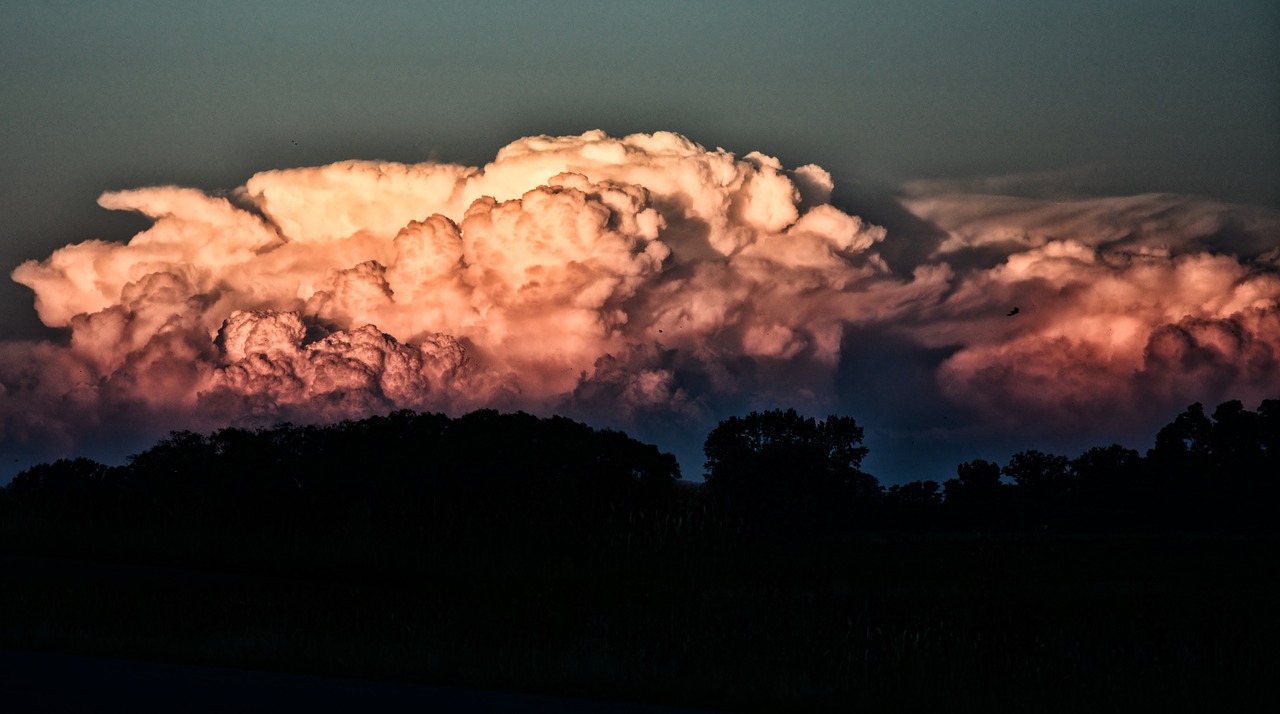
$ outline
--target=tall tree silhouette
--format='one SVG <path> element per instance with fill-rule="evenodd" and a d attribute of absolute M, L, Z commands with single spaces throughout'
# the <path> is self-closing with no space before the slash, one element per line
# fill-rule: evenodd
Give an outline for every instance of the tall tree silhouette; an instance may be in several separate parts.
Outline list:
<path fill-rule="evenodd" d="M 1144 526 L 1149 522 L 1152 502 L 1157 496 L 1142 457 L 1136 450 L 1113 444 L 1109 446 L 1090 448 L 1069 462 L 1074 480 L 1071 507 L 1081 517 L 1094 525 L 1125 529 Z"/>
<path fill-rule="evenodd" d="M 1047 453 L 1032 449 L 1014 454 L 1002 470 L 1003 474 L 1015 482 L 1014 498 L 1018 509 L 1017 517 L 1026 519 L 1027 524 L 1046 529 L 1068 509 L 1075 485 L 1067 457 Z"/>
<path fill-rule="evenodd" d="M 863 430 L 852 417 L 830 416 L 822 421 L 800 416 L 794 409 L 757 412 L 724 420 L 709 434 L 704 444 L 706 480 L 712 494 L 762 525 L 832 527 L 882 496 L 878 480 L 861 470 L 862 460 L 869 451 L 863 444 Z"/>
<path fill-rule="evenodd" d="M 945 511 L 953 525 L 962 526 L 993 527 L 999 522 L 1004 508 L 1009 487 L 1001 483 L 1001 467 L 996 463 L 980 459 L 957 465 L 957 476 L 943 483 Z"/>

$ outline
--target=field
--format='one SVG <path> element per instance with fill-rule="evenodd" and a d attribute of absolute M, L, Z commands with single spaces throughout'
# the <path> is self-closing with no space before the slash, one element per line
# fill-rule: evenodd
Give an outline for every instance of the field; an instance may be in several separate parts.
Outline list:
<path fill-rule="evenodd" d="M 37 544 L 10 537 L 0 573 L 0 646 L 65 652 L 749 711 L 1129 711 L 1135 709 L 1249 711 L 1276 699 L 1279 568 L 1273 539 L 1152 535 L 1075 536 L 867 533 L 836 539 L 780 539 L 695 535 L 679 528 L 633 525 L 634 544 L 623 529 L 604 542 L 569 544 L 553 539 L 453 541 L 422 550 L 418 559 L 378 560 L 379 543 L 339 531 L 329 541 L 304 544 L 266 537 L 239 561 L 234 548 L 169 541 L 130 559 L 122 548 Z"/>

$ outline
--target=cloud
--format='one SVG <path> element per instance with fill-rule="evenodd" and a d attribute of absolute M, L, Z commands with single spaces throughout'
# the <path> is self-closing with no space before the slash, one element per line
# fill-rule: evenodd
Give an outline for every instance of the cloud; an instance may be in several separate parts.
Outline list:
<path fill-rule="evenodd" d="M 826 204 L 831 177 L 814 165 L 789 173 L 773 158 L 755 152 L 739 158 L 668 133 L 615 138 L 591 131 L 579 137 L 533 137 L 514 142 L 485 167 L 354 162 L 260 173 L 226 198 L 171 186 L 103 194 L 103 207 L 140 212 L 155 223 L 124 245 L 91 241 L 59 249 L 46 260 L 24 263 L 12 277 L 33 290 L 42 321 L 72 331 L 68 347 L 23 347 L 87 371 L 73 381 L 68 368 L 40 372 L 40 389 L 7 388 L 21 381 L 15 368 L 4 368 L 6 439 L 17 437 L 21 411 L 48 409 L 38 402 L 88 389 L 76 410 L 53 411 L 52 426 L 22 429 L 75 435 L 123 408 L 176 415 L 178 424 L 211 425 L 288 418 L 328 420 L 404 407 L 453 410 L 493 404 L 542 410 L 573 403 L 573 396 L 618 379 L 617 364 L 635 365 L 638 371 L 612 397 L 618 413 L 682 408 L 695 401 L 668 370 L 637 365 L 638 356 L 671 352 L 717 378 L 713 388 L 771 390 L 768 384 L 716 365 L 740 357 L 826 369 L 837 359 L 841 322 L 857 299 L 840 308 L 840 290 L 887 276 L 867 253 L 885 234 Z"/>
<path fill-rule="evenodd" d="M 64 454 L 88 438 L 126 428 L 150 435 L 163 429 L 333 420 L 404 408 L 457 412 L 484 406 L 564 413 L 624 428 L 632 423 L 701 433 L 732 409 L 780 405 L 841 412 L 856 407 L 857 395 L 836 378 L 841 366 L 874 335 L 947 357 L 936 367 L 934 397 L 968 408 L 982 428 L 1091 429 L 1186 400 L 1263 395 L 1280 383 L 1277 249 L 1280 221 L 1275 212 L 1165 195 L 1059 202 L 966 195 L 914 194 L 901 205 L 934 231 L 927 250 L 900 249 L 913 235 L 888 232 L 832 205 L 833 179 L 815 164 L 788 170 L 770 155 L 709 150 L 671 132 L 615 137 L 592 131 L 579 136 L 525 138 L 508 145 L 485 167 L 357 161 L 260 173 L 224 197 L 172 186 L 103 194 L 103 207 L 142 213 L 154 224 L 125 244 L 87 241 L 19 266 L 12 277 L 34 291 L 40 319 L 71 334 L 66 343 L 0 343 L 0 441 Z M 925 256 L 891 271 L 881 254 Z"/>
<path fill-rule="evenodd" d="M 1226 252 L 1250 259 L 1277 249 L 1276 238 L 1280 233 L 1280 212 L 1266 208 L 1222 203 L 1188 196 L 1161 194 L 1051 201 L 1003 196 L 946 193 L 910 196 L 902 202 L 912 213 L 944 230 L 947 235 L 930 257 L 954 262 L 969 252 L 994 249 L 998 257 L 1056 242 L 1071 241 L 1116 252 L 1137 252 L 1173 255 L 1190 252 Z"/>
<path fill-rule="evenodd" d="M 976 409 L 991 423 L 1028 432 L 1104 430 L 1169 412 L 1195 400 L 1213 402 L 1230 396 L 1255 401 L 1276 394 L 1280 377 L 1274 357 L 1280 345 L 1274 319 L 1280 300 L 1280 278 L 1274 250 L 1280 231 L 1275 212 L 1171 196 L 1147 196 L 1054 203 L 1003 198 L 951 196 L 906 204 L 948 232 L 936 255 L 952 257 L 978 245 L 991 249 L 987 264 L 979 262 L 958 273 L 954 291 L 910 331 L 923 345 L 959 347 L 937 372 L 944 395 Z M 1220 241 L 1226 227 L 1236 231 L 1233 241 Z"/>

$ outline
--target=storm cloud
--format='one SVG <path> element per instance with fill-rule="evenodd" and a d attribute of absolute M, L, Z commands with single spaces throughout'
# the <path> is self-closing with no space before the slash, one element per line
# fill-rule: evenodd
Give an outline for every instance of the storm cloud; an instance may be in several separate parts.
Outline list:
<path fill-rule="evenodd" d="M 1167 195 L 1061 201 L 918 192 L 900 201 L 929 235 L 890 232 L 832 205 L 833 178 L 817 165 L 788 168 L 762 152 L 735 156 L 666 132 L 614 138 L 597 131 L 578 136 L 525 138 L 506 146 L 485 167 L 357 161 L 260 173 L 224 195 L 166 186 L 105 193 L 98 202 L 107 209 L 140 212 L 154 223 L 125 244 L 88 240 L 19 266 L 12 277 L 32 290 L 41 321 L 70 333 L 66 341 L 0 343 L 0 443 L 54 456 L 123 424 L 153 437 L 167 430 L 353 418 L 400 408 L 460 412 L 481 407 L 561 413 L 612 426 L 704 432 L 735 409 L 786 405 L 812 411 L 851 411 L 858 401 L 836 375 L 878 338 L 938 356 L 928 390 L 901 399 L 937 399 L 939 409 L 962 405 L 972 420 L 961 428 L 992 434 L 1020 430 L 1106 434 L 1121 424 L 1161 419 L 1190 401 L 1257 400 L 1280 391 L 1280 219 L 1274 211 Z"/>

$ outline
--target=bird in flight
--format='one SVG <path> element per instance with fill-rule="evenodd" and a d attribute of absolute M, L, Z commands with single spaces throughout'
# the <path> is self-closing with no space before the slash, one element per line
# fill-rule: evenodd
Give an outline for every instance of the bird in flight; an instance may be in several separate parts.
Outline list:
<path fill-rule="evenodd" d="M 1016 306 L 1006 314 L 1007 317 L 1011 317 L 1017 315 L 1021 310 Z"/>

